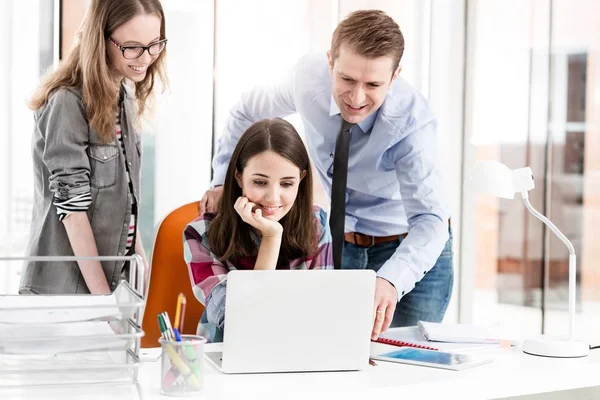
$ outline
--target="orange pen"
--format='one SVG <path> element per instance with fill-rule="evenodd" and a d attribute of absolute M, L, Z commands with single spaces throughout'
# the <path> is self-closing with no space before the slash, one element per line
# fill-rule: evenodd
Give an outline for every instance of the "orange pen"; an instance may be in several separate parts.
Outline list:
<path fill-rule="evenodd" d="M 177 325 L 180 333 L 183 333 L 186 304 L 186 299 L 185 295 L 182 293 L 180 294 L 181 298 L 181 313 L 180 318 Z"/>
<path fill-rule="evenodd" d="M 182 298 L 184 296 L 181 292 L 178 296 L 177 301 L 175 317 L 174 323 L 174 327 L 177 328 L 179 327 L 181 314 Z"/>

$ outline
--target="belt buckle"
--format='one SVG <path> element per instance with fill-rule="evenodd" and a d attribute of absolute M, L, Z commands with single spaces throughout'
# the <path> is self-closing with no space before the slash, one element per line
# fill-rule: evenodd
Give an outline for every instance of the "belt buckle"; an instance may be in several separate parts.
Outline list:
<path fill-rule="evenodd" d="M 371 248 L 375 246 L 375 238 L 374 236 L 362 234 L 357 232 L 353 232 L 354 238 L 354 243 L 359 246 L 365 248 Z M 366 244 L 363 245 L 361 240 L 358 239 L 362 237 L 366 237 L 370 239 L 370 243 Z"/>

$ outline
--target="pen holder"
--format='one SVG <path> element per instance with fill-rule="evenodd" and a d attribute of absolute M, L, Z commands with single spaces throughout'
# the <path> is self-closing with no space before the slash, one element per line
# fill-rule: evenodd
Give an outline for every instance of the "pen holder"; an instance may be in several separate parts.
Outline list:
<path fill-rule="evenodd" d="M 196 395 L 202 391 L 203 387 L 204 372 L 203 363 L 205 338 L 201 336 L 191 335 L 181 335 L 182 342 L 172 341 L 161 338 L 159 340 L 162 349 L 161 364 L 161 394 L 173 396 L 191 396 Z"/>

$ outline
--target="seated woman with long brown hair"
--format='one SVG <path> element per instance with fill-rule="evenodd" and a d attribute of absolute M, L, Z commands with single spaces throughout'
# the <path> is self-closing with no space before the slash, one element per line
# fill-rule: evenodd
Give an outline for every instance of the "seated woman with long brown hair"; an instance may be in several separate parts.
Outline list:
<path fill-rule="evenodd" d="M 302 140 L 292 125 L 283 119 L 275 118 L 260 121 L 252 125 L 241 137 L 232 155 L 227 172 L 218 214 L 206 213 L 201 215 L 187 226 L 184 232 L 184 252 L 195 296 L 206 307 L 201 322 L 200 330 L 210 341 L 221 341 L 225 317 L 225 297 L 228 271 L 235 269 L 255 270 L 280 269 L 331 269 L 333 264 L 330 233 L 325 212 L 320 208 L 313 205 L 313 190 L 310 160 Z"/>

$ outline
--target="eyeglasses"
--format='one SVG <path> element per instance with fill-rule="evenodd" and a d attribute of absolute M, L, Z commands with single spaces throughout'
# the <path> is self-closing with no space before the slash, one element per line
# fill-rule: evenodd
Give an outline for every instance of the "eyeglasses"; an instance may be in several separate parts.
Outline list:
<path fill-rule="evenodd" d="M 148 51 L 149 55 L 156 56 L 160 54 L 164 49 L 167 43 L 167 39 L 163 39 L 156 42 L 152 43 L 147 46 L 122 46 L 109 37 L 108 40 L 114 45 L 121 50 L 122 54 L 125 59 L 136 59 L 142 56 L 145 51 Z"/>

